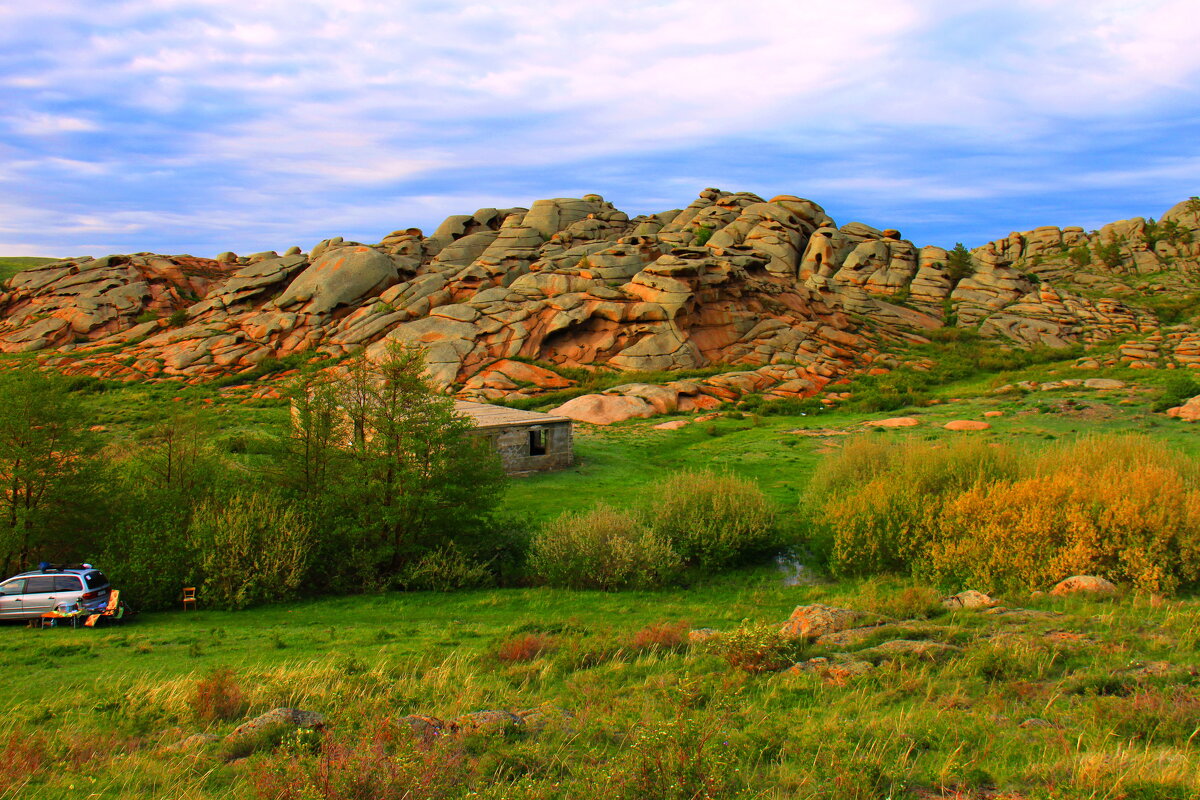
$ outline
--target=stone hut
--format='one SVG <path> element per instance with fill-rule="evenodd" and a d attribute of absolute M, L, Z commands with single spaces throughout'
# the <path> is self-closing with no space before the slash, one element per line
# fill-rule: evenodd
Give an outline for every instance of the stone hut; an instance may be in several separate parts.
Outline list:
<path fill-rule="evenodd" d="M 518 410 L 494 405 L 464 401 L 455 401 L 455 410 L 473 421 L 479 434 L 488 438 L 500 456 L 505 472 L 510 475 L 519 475 L 567 468 L 573 465 L 573 436 L 571 419 L 539 412 Z"/>

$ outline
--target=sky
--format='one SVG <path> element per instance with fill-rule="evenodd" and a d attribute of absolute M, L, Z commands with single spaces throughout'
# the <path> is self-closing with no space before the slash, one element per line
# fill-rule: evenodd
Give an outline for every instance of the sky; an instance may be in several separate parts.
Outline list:
<path fill-rule="evenodd" d="M 416 226 L 430 233 L 446 215 L 596 192 L 632 215 L 686 206 L 705 187 L 812 198 L 836 220 L 897 229 L 918 244 L 977 244 L 1042 225 L 1097 227 L 1115 219 L 1156 216 L 1200 190 L 1200 7 L 1195 0 L 839 0 L 835 3 L 806 0 L 508 0 L 483 3 L 428 0 L 44 0 L 0 5 L 0 255 L 75 256 L 144 251 L 205 256 L 310 246 L 330 236 L 375 243 L 392 230 Z"/>

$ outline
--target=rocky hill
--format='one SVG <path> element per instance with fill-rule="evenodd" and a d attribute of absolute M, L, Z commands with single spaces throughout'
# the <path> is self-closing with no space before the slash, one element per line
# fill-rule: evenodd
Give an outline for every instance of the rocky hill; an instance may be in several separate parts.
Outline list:
<path fill-rule="evenodd" d="M 570 385 L 579 368 L 644 373 L 731 365 L 730 372 L 694 380 L 631 384 L 610 390 L 580 415 L 623 416 L 710 407 L 750 390 L 778 397 L 808 397 L 851 372 L 891 369 L 896 349 L 945 326 L 968 326 L 1011 346 L 1090 344 L 1132 335 L 1127 361 L 1200 367 L 1200 335 L 1186 325 L 1170 327 L 1171 300 L 1200 290 L 1200 201 L 1184 201 L 1155 220 L 1129 219 L 1095 230 L 1043 227 L 979 247 L 968 261 L 937 246 L 918 247 L 894 231 L 852 222 L 839 227 L 815 202 L 786 195 L 770 199 L 709 188 L 684 209 L 631 218 L 597 195 L 536 201 L 531 208 L 487 209 L 447 218 L 430 236 L 415 228 L 395 231 L 373 245 L 330 238 L 310 249 L 202 258 L 142 253 L 57 261 L 19 273 L 6 282 L 0 298 L 0 351 L 41 351 L 43 363 L 65 372 L 122 380 L 206 382 L 229 375 L 259 375 L 265 362 L 301 354 L 334 359 L 363 347 L 374 353 L 393 341 L 422 345 L 436 383 L 465 397 L 488 400 L 522 398 Z"/>

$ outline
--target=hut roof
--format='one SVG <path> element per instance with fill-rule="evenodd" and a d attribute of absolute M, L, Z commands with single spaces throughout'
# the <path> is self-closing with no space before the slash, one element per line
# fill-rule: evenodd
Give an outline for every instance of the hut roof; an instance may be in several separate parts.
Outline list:
<path fill-rule="evenodd" d="M 455 409 L 459 413 L 470 418 L 478 428 L 492 428 L 573 422 L 570 418 L 533 411 L 526 411 L 488 404 L 465 401 L 455 401 Z"/>

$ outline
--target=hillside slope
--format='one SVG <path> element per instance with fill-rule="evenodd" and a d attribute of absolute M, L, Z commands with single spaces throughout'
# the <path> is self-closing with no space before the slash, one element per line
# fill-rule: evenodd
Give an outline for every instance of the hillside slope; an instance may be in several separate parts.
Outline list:
<path fill-rule="evenodd" d="M 902 347 L 943 326 L 969 327 L 1010 346 L 1093 344 L 1126 335 L 1144 341 L 1142 355 L 1185 365 L 1200 364 L 1200 338 L 1190 326 L 1163 327 L 1191 313 L 1185 299 L 1200 289 L 1200 203 L 1185 200 L 1156 220 L 1129 219 L 1093 232 L 1045 227 L 993 242 L 973 251 L 973 271 L 957 280 L 945 248 L 913 245 L 898 233 L 853 222 L 839 226 L 813 201 L 706 189 L 688 207 L 632 219 L 597 195 L 536 201 L 530 209 L 486 209 L 450 217 L 427 237 L 418 229 L 397 230 L 375 245 L 329 239 L 311 248 L 211 259 L 141 253 L 52 262 L 14 275 L 0 295 L 0 352 L 40 352 L 43 362 L 62 371 L 122 380 L 176 380 L 195 384 L 234 374 L 253 376 L 266 361 L 301 354 L 334 359 L 364 346 L 373 353 L 393 342 L 422 345 L 437 384 L 477 399 L 521 399 L 571 383 L 579 368 L 645 373 L 734 366 L 742 371 L 701 381 L 674 381 L 666 390 L 634 383 L 609 393 L 637 397 L 657 410 L 701 408 L 749 391 L 804 398 L 851 373 L 892 368 Z"/>

